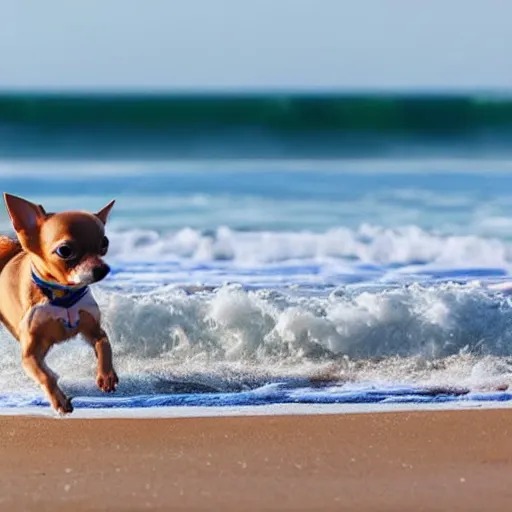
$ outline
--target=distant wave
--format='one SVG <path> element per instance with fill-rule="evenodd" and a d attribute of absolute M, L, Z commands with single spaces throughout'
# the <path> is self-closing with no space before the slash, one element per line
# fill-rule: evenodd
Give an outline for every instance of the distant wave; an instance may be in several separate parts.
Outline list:
<path fill-rule="evenodd" d="M 433 147 L 442 148 L 450 153 L 466 152 L 491 146 L 505 151 L 512 138 L 512 99 L 485 96 L 397 95 L 287 94 L 247 95 L 120 95 L 2 94 L 0 98 L 0 156 L 112 156 L 116 155 L 173 156 L 271 156 L 326 157 L 383 154 L 406 147 L 409 154 Z"/>
<path fill-rule="evenodd" d="M 207 232 L 187 228 L 166 233 L 149 230 L 112 231 L 111 257 L 124 261 L 168 261 L 178 259 L 189 259 L 199 262 L 229 261 L 239 265 L 253 266 L 296 261 L 340 259 L 352 263 L 383 265 L 401 264 L 416 265 L 436 264 L 448 267 L 459 267 L 486 266 L 506 267 L 512 264 L 512 243 L 496 238 L 488 238 L 471 235 L 446 235 L 430 232 L 415 226 L 397 228 L 363 225 L 357 229 L 341 227 L 322 232 L 302 231 L 289 232 L 255 231 L 238 231 L 223 227 Z"/>

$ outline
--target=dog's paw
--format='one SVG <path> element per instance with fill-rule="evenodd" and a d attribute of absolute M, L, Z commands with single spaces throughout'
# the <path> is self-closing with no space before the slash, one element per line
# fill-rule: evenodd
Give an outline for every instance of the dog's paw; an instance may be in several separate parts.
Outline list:
<path fill-rule="evenodd" d="M 67 414 L 73 412 L 73 407 L 71 403 L 71 399 L 66 396 L 60 389 L 55 390 L 50 398 L 52 406 L 57 413 L 63 414 Z"/>
<path fill-rule="evenodd" d="M 119 380 L 115 371 L 111 370 L 110 372 L 106 372 L 98 373 L 97 376 L 96 382 L 99 389 L 105 392 L 111 392 L 116 391 Z"/>

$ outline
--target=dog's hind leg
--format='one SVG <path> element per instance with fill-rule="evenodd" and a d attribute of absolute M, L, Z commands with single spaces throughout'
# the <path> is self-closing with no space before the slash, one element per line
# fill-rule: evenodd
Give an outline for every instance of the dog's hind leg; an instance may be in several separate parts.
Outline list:
<path fill-rule="evenodd" d="M 74 411 L 70 400 L 59 387 L 57 383 L 57 378 L 53 371 L 48 368 L 44 360 L 49 349 L 33 340 L 22 340 L 22 366 L 27 375 L 35 381 L 43 390 L 50 401 L 53 408 L 60 413 L 69 413 Z"/>

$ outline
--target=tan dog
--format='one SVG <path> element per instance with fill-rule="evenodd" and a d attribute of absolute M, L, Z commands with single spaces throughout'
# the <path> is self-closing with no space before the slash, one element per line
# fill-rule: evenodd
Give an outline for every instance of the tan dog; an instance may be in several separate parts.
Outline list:
<path fill-rule="evenodd" d="M 69 414 L 73 409 L 71 402 L 57 385 L 57 377 L 46 365 L 44 359 L 52 346 L 80 334 L 93 346 L 97 357 L 97 385 L 102 391 L 111 392 L 117 388 L 118 378 L 113 368 L 111 347 L 107 336 L 101 327 L 99 309 L 87 286 L 101 280 L 109 273 L 110 269 L 102 260 L 108 249 L 108 241 L 104 233 L 104 227 L 114 200 L 96 214 L 82 212 L 46 213 L 43 207 L 9 194 L 4 194 L 5 201 L 18 241 L 0 235 L 0 320 L 21 344 L 22 364 L 25 371 L 45 392 L 55 410 Z"/>

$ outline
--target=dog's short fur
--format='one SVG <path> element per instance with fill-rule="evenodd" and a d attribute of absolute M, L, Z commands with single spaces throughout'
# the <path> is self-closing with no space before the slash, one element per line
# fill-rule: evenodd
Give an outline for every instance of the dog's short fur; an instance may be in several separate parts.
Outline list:
<path fill-rule="evenodd" d="M 26 373 L 41 386 L 56 411 L 67 414 L 73 410 L 71 402 L 57 385 L 57 377 L 43 361 L 53 345 L 67 340 L 79 334 L 94 348 L 97 358 L 97 385 L 102 391 L 111 392 L 117 388 L 118 378 L 112 364 L 112 350 L 106 334 L 101 326 L 99 309 L 89 291 L 72 307 L 61 307 L 53 305 L 34 279 L 35 274 L 44 282 L 64 287 L 71 292 L 83 289 L 88 285 L 103 279 L 109 273 L 109 268 L 102 258 L 108 250 L 108 240 L 105 236 L 104 228 L 114 200 L 96 214 L 78 211 L 58 213 L 47 213 L 42 206 L 6 193 L 4 198 L 12 223 L 17 235 L 17 241 L 0 235 L 0 320 L 21 344 L 22 365 Z"/>

